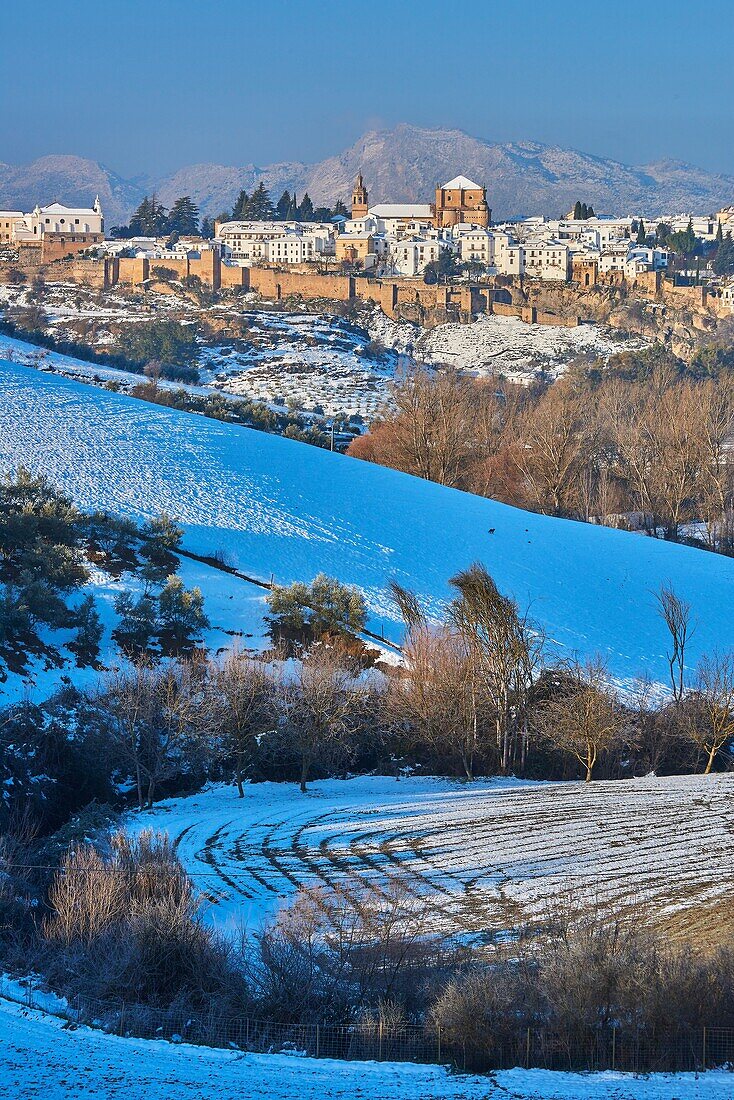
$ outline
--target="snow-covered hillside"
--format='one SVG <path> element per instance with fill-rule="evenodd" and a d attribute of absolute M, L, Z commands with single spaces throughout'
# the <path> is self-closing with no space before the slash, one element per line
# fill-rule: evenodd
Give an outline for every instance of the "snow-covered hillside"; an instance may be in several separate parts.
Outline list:
<path fill-rule="evenodd" d="M 202 633 L 201 641 L 215 658 L 231 648 L 262 650 L 268 643 L 265 619 L 265 591 L 243 579 L 182 556 L 177 571 L 187 589 L 199 588 L 204 598 L 204 609 L 211 626 Z M 80 689 L 92 687 L 100 681 L 100 671 L 89 665 L 79 669 L 74 655 L 67 645 L 74 638 L 71 630 L 54 631 L 43 630 L 44 641 L 56 649 L 60 663 L 51 662 L 42 657 L 31 659 L 23 673 L 9 671 L 3 667 L 0 679 L 0 706 L 28 697 L 41 703 L 70 681 Z M 121 660 L 121 652 L 112 638 L 112 632 L 119 624 L 119 616 L 114 609 L 114 600 L 124 590 L 140 593 L 142 586 L 140 579 L 128 573 L 117 579 L 96 566 L 90 572 L 90 577 L 73 602 L 77 603 L 84 595 L 92 595 L 103 627 L 103 635 L 100 641 L 100 662 L 107 669 Z"/>
<path fill-rule="evenodd" d="M 558 899 L 593 900 L 617 907 L 649 902 L 660 920 L 675 914 L 680 929 L 693 920 L 708 924 L 707 910 L 719 901 L 734 870 L 730 839 L 734 825 L 734 775 L 716 775 L 575 783 L 539 783 L 497 779 L 470 784 L 441 779 L 365 777 L 317 782 L 304 796 L 294 784 L 249 784 L 244 802 L 232 786 L 215 786 L 192 796 L 168 800 L 128 821 L 133 830 L 149 827 L 168 831 L 187 870 L 208 900 L 208 918 L 219 926 L 257 925 L 301 886 L 347 884 L 352 876 L 384 884 L 388 876 L 399 873 L 401 885 L 430 909 L 432 926 L 449 934 L 486 935 L 545 918 Z"/>
<path fill-rule="evenodd" d="M 731 613 L 734 603 L 734 560 L 601 527 L 538 516 L 297 442 L 167 409 L 15 364 L 0 363 L 0 470 L 10 471 L 22 464 L 47 474 L 84 508 L 100 508 L 139 519 L 167 512 L 185 527 L 184 546 L 202 554 L 218 552 L 251 576 L 283 582 L 311 578 L 321 570 L 363 589 L 369 605 L 371 626 L 397 639 L 400 635 L 397 613 L 386 592 L 391 578 L 414 588 L 437 612 L 449 593 L 447 578 L 477 559 L 485 563 L 502 589 L 512 594 L 545 629 L 551 649 L 564 655 L 601 653 L 608 658 L 612 674 L 624 684 L 643 672 L 660 682 L 666 681 L 665 630 L 654 611 L 654 590 L 665 581 L 692 603 L 698 622 L 689 657 L 732 644 Z"/>
<path fill-rule="evenodd" d="M 47 333 L 59 340 L 81 340 L 102 353 L 114 350 L 122 333 L 155 317 L 191 323 L 205 322 L 239 333 L 237 338 L 200 337 L 199 367 L 202 387 L 185 387 L 206 393 L 207 388 L 321 416 L 360 417 L 368 424 L 390 400 L 390 383 L 410 362 L 440 366 L 448 364 L 480 375 L 499 374 L 524 383 L 543 373 L 555 378 L 578 356 L 593 356 L 604 361 L 617 352 L 643 346 L 647 341 L 616 332 L 601 324 L 585 324 L 575 328 L 527 324 L 515 318 L 481 315 L 471 324 L 449 323 L 425 330 L 412 323 L 396 323 L 378 309 L 360 314 L 360 324 L 313 310 L 291 311 L 256 303 L 254 294 L 204 307 L 179 293 L 154 293 L 131 298 L 114 291 L 103 293 L 76 284 L 48 283 L 44 295 Z M 123 389 L 141 382 L 140 376 L 61 355 L 0 334 L 0 355 L 77 377 L 118 382 Z M 30 304 L 29 289 L 0 283 L 0 308 L 11 309 Z"/>
<path fill-rule="evenodd" d="M 290 1055 L 260 1055 L 112 1036 L 84 1027 L 68 1029 L 67 1021 L 0 999 L 0 1094 L 10 1100 L 136 1100 L 145 1096 L 146 1100 L 201 1100 L 215 1095 L 219 1100 L 457 1100 L 623 1100 L 724 1100 L 731 1096 L 732 1075 L 724 1070 L 700 1074 L 654 1074 L 642 1077 L 616 1073 L 578 1074 L 516 1069 L 485 1076 L 455 1075 L 444 1068 L 411 1064 L 317 1060 Z"/>

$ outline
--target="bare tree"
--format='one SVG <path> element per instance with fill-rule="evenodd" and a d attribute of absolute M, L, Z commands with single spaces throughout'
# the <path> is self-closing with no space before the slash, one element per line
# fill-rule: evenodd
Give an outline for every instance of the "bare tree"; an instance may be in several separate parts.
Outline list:
<path fill-rule="evenodd" d="M 244 796 L 244 777 L 262 736 L 272 729 L 276 720 L 274 677 L 262 662 L 232 651 L 222 663 L 213 667 L 210 672 L 208 698 L 212 723 L 219 736 L 223 737 L 234 762 L 235 778 L 240 798 Z"/>
<path fill-rule="evenodd" d="M 576 665 L 569 670 L 564 690 L 543 704 L 539 709 L 536 720 L 539 731 L 551 744 L 574 757 L 585 768 L 585 782 L 591 781 L 594 768 L 601 753 L 612 748 L 621 741 L 623 727 L 620 707 L 605 688 L 606 672 L 602 664 L 593 663 L 586 666 Z"/>
<path fill-rule="evenodd" d="M 123 762 L 129 766 L 135 779 L 139 809 L 152 806 L 157 785 L 170 771 L 192 757 L 201 749 L 207 726 L 203 687 L 203 666 L 191 661 L 179 661 L 162 668 L 152 666 L 146 659 L 142 658 L 110 671 L 96 697 L 97 706 L 108 716 L 112 741 Z"/>
<path fill-rule="evenodd" d="M 352 718 L 358 710 L 362 690 L 345 666 L 338 646 L 317 643 L 299 663 L 295 675 L 283 677 L 279 686 L 278 701 L 282 722 L 287 726 L 287 735 L 300 760 L 300 790 L 305 793 L 310 774 L 316 761 L 327 761 L 348 753 L 347 737 L 353 730 Z"/>
<path fill-rule="evenodd" d="M 688 700 L 687 717 L 687 728 L 692 741 L 705 756 L 704 774 L 711 773 L 716 756 L 734 734 L 734 654 L 727 653 L 704 657 L 699 664 L 694 690 Z"/>
<path fill-rule="evenodd" d="M 436 756 L 459 762 L 465 777 L 472 781 L 476 754 L 486 745 L 487 727 L 490 716 L 488 700 L 480 698 L 481 686 L 477 676 L 472 652 L 459 632 L 448 627 L 433 627 L 423 624 L 411 628 L 403 650 L 407 675 L 393 679 L 389 696 L 394 714 L 407 719 L 419 740 L 428 746 Z"/>
<path fill-rule="evenodd" d="M 588 413 L 588 397 L 575 391 L 571 384 L 561 381 L 553 385 L 537 404 L 526 411 L 520 426 L 520 444 L 512 453 L 526 487 L 531 505 L 545 513 L 553 515 L 573 515 L 579 508 L 579 483 L 582 473 L 596 446 L 593 417 Z"/>
<path fill-rule="evenodd" d="M 663 584 L 655 595 L 658 612 L 670 633 L 671 647 L 667 655 L 674 702 L 678 703 L 683 697 L 685 689 L 685 658 L 686 648 L 694 628 L 691 621 L 692 612 L 691 605 L 676 594 L 671 585 Z"/>

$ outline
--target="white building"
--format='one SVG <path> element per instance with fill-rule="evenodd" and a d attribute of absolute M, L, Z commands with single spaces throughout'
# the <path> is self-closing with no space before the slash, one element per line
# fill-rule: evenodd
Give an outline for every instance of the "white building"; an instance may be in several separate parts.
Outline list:
<path fill-rule="evenodd" d="M 531 277 L 553 281 L 567 281 L 569 274 L 569 249 L 567 244 L 557 240 L 552 240 L 541 242 L 530 241 L 524 247 L 524 266 L 525 274 Z"/>
<path fill-rule="evenodd" d="M 72 208 L 57 202 L 45 207 L 36 206 L 30 214 L 23 214 L 21 218 L 16 220 L 12 230 L 11 241 L 21 243 L 41 240 L 46 233 L 63 234 L 87 234 L 104 235 L 104 219 L 98 195 L 92 208 Z"/>
<path fill-rule="evenodd" d="M 424 272 L 428 264 L 438 260 L 442 246 L 438 237 L 413 236 L 396 240 L 389 247 L 389 261 L 395 274 L 407 277 L 413 277 Z"/>
<path fill-rule="evenodd" d="M 453 229 L 452 234 L 462 263 L 473 262 L 489 268 L 494 265 L 495 249 L 495 237 L 493 232 L 483 227 L 472 225 L 468 223 L 458 223 Z"/>
<path fill-rule="evenodd" d="M 718 226 L 718 217 L 686 214 L 678 214 L 657 219 L 657 223 L 662 221 L 670 225 L 672 232 L 685 232 L 690 222 L 695 235 L 707 241 L 713 241 L 716 237 Z"/>
<path fill-rule="evenodd" d="M 376 232 L 397 238 L 426 232 L 434 226 L 434 216 L 433 207 L 429 204 L 378 204 L 368 209 L 368 215 L 375 220 L 375 228 Z"/>
<path fill-rule="evenodd" d="M 315 262 L 321 255 L 334 255 L 335 226 L 330 223 L 264 221 L 260 222 L 235 221 L 218 224 L 216 240 L 222 244 L 226 256 L 239 266 L 251 266 L 258 263 L 270 263 L 288 265 Z"/>

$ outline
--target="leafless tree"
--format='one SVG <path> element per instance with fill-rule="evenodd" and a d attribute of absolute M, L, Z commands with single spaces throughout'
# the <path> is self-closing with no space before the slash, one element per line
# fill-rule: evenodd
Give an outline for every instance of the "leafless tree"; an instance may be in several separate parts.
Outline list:
<path fill-rule="evenodd" d="M 686 714 L 689 737 L 704 755 L 705 761 L 704 774 L 710 774 L 717 754 L 734 735 L 734 653 L 725 653 L 704 657 L 699 664 L 694 688 L 687 701 Z"/>
<path fill-rule="evenodd" d="M 683 697 L 685 689 L 685 660 L 686 648 L 694 629 L 692 622 L 692 606 L 676 594 L 671 585 L 663 584 L 655 595 L 658 612 L 665 624 L 670 635 L 671 647 L 667 655 L 674 702 L 678 703 Z"/>
<path fill-rule="evenodd" d="M 203 687 L 204 667 L 195 661 L 179 661 L 163 667 L 154 667 L 144 657 L 114 669 L 105 678 L 96 696 L 96 704 L 109 718 L 111 739 L 123 762 L 129 766 L 135 779 L 139 809 L 152 806 L 157 785 L 166 774 L 186 757 L 190 758 L 202 746 L 208 726 Z"/>
<path fill-rule="evenodd" d="M 405 717 L 415 731 L 415 737 L 429 748 L 436 758 L 459 762 L 464 775 L 469 780 L 473 779 L 476 754 L 486 745 L 488 723 L 490 719 L 489 701 L 480 697 L 481 684 L 477 676 L 472 652 L 459 632 L 449 627 L 434 627 L 422 624 L 411 629 L 403 649 L 406 675 L 393 679 L 389 696 L 394 714 Z"/>
<path fill-rule="evenodd" d="M 599 755 L 620 743 L 623 731 L 621 708 L 606 688 L 606 669 L 598 662 L 584 666 L 577 664 L 568 669 L 564 690 L 555 695 L 540 707 L 536 716 L 536 724 L 541 735 L 563 752 L 570 754 L 585 768 L 585 781 L 590 783 Z"/>
<path fill-rule="evenodd" d="M 331 645 L 323 642 L 315 644 L 298 664 L 295 672 L 283 676 L 279 685 L 278 702 L 281 722 L 287 727 L 287 735 L 300 760 L 300 790 L 305 793 L 310 774 L 315 763 L 348 754 L 348 736 L 353 730 L 352 719 L 358 710 L 362 689 L 345 666 L 346 662 L 337 645 Z"/>
<path fill-rule="evenodd" d="M 244 796 L 244 777 L 262 736 L 272 729 L 276 721 L 275 686 L 273 675 L 264 663 L 237 652 L 230 652 L 221 664 L 212 666 L 209 678 L 208 703 L 213 726 L 218 736 L 223 738 L 234 762 L 235 778 L 240 798 Z"/>

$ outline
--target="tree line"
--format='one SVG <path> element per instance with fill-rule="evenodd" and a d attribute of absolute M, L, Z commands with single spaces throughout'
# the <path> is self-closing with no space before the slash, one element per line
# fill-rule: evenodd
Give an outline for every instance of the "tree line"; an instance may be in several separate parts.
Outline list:
<path fill-rule="evenodd" d="M 608 363 L 576 364 L 555 382 L 539 381 L 527 387 L 501 379 L 478 380 L 452 369 L 414 370 L 392 387 L 391 402 L 366 435 L 353 440 L 348 452 L 352 455 L 540 513 L 644 531 L 653 537 L 682 541 L 727 554 L 734 550 L 734 467 L 730 452 L 734 418 L 734 354 L 729 346 L 701 348 L 688 368 L 661 349 L 615 355 Z"/>
<path fill-rule="evenodd" d="M 273 202 L 269 191 L 262 180 L 250 195 L 243 188 L 238 194 L 231 213 L 221 214 L 216 220 L 251 221 L 280 221 L 329 222 L 336 216 L 349 217 L 349 211 L 342 201 L 338 200 L 334 207 L 323 206 L 315 206 L 306 190 L 299 202 L 296 192 L 291 193 L 286 189 L 276 203 Z"/>
<path fill-rule="evenodd" d="M 251 221 L 273 221 L 328 222 L 337 216 L 349 217 L 349 211 L 341 199 L 332 207 L 315 205 L 306 190 L 300 200 L 286 189 L 277 202 L 273 202 L 269 191 L 262 180 L 250 195 L 244 188 L 239 191 L 232 209 L 221 213 L 215 218 L 206 217 L 201 218 L 199 208 L 189 195 L 176 198 L 169 212 L 155 195 L 145 196 L 131 217 L 128 224 L 112 227 L 110 237 L 124 239 L 138 236 L 167 237 L 175 240 L 182 236 L 199 235 L 206 239 L 213 238 L 215 222 L 236 220 Z"/>
<path fill-rule="evenodd" d="M 211 219 L 205 217 L 199 225 L 200 217 L 199 208 L 190 196 L 182 196 L 176 199 L 169 211 L 158 199 L 155 193 L 151 196 L 145 196 L 131 217 L 128 224 L 112 227 L 109 235 L 114 238 L 123 239 L 140 236 L 177 238 L 181 236 L 200 235 L 205 238 L 211 238 L 213 234 L 213 224 Z"/>

